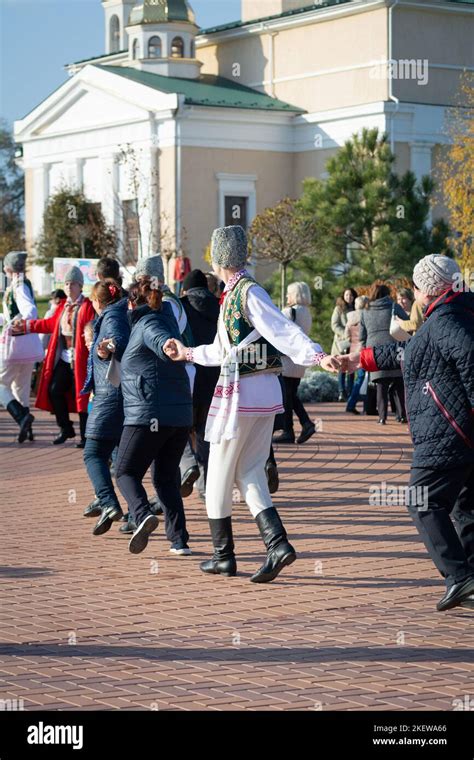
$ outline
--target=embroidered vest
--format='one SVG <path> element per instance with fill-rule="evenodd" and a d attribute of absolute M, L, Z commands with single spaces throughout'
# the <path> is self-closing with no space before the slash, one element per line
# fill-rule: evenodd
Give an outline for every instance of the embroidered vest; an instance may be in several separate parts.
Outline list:
<path fill-rule="evenodd" d="M 180 318 L 185 310 L 184 309 L 179 297 L 174 294 L 171 290 L 163 290 L 163 301 L 173 302 L 177 304 L 179 310 Z M 181 335 L 182 343 L 187 347 L 194 347 L 195 345 L 193 336 L 191 328 L 189 324 L 189 320 L 187 320 L 186 327 Z"/>
<path fill-rule="evenodd" d="M 5 293 L 5 299 L 6 305 L 10 320 L 12 320 L 20 313 L 15 299 L 14 292 L 14 287 L 12 283 L 7 289 Z M 33 288 L 30 281 L 24 276 L 23 282 L 26 286 L 34 300 Z"/>
<path fill-rule="evenodd" d="M 243 276 L 226 297 L 223 308 L 223 322 L 232 345 L 236 346 L 248 336 L 254 329 L 246 315 L 246 305 L 248 290 L 257 282 L 249 276 Z M 240 376 L 259 373 L 280 373 L 282 368 L 281 355 L 276 348 L 269 343 L 265 338 L 261 337 L 243 350 L 239 358 L 239 368 Z"/>

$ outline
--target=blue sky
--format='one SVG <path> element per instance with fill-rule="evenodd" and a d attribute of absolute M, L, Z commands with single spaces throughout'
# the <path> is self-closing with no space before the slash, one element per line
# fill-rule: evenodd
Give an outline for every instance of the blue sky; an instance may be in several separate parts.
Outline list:
<path fill-rule="evenodd" d="M 104 27 L 102 6 L 100 0 L 0 0 L 0 115 L 11 125 L 13 121 L 24 116 L 67 79 L 64 64 L 104 53 Z M 198 24 L 202 27 L 234 21 L 240 18 L 240 0 L 190 0 L 197 17 Z"/>

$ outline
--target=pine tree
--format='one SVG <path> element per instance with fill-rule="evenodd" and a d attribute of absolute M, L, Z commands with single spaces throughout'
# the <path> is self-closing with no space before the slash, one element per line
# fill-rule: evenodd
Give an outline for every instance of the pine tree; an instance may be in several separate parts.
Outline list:
<path fill-rule="evenodd" d="M 306 179 L 299 205 L 304 216 L 314 220 L 317 233 L 315 261 L 307 257 L 304 263 L 310 272 L 345 273 L 349 282 L 355 284 L 367 284 L 377 279 L 410 276 L 417 260 L 433 250 L 436 242 L 436 252 L 449 252 L 446 241 L 447 225 L 438 219 L 431 230 L 427 223 L 434 183 L 429 177 L 423 177 L 419 183 L 411 171 L 399 177 L 393 171 L 394 157 L 389 148 L 386 135 L 379 135 L 378 129 L 363 129 L 360 135 L 354 135 L 327 164 L 328 180 Z"/>

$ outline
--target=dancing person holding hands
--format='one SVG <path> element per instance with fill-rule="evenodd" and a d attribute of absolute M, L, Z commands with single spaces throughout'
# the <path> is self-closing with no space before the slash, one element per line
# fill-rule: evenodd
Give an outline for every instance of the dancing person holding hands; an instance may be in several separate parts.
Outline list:
<path fill-rule="evenodd" d="M 122 517 L 123 513 L 114 488 L 110 471 L 109 462 L 115 447 L 119 444 L 124 422 L 123 401 L 119 378 L 112 377 L 115 363 L 120 362 L 128 342 L 130 331 L 128 316 L 127 299 L 123 297 L 120 283 L 112 279 L 104 279 L 93 286 L 91 296 L 93 306 L 98 316 L 93 325 L 93 333 L 89 357 L 87 376 L 82 393 L 88 396 L 93 391 L 94 397 L 86 428 L 86 443 L 84 451 L 84 460 L 88 474 L 95 491 L 96 499 L 85 510 L 85 516 L 96 516 L 99 512 L 99 519 L 93 530 L 93 535 L 101 535 L 108 531 L 113 523 Z"/>
<path fill-rule="evenodd" d="M 165 353 L 176 361 L 189 361 L 205 366 L 220 366 L 220 376 L 215 389 L 206 427 L 206 439 L 211 443 L 206 491 L 206 506 L 214 549 L 213 559 L 201 564 L 201 570 L 206 573 L 234 576 L 237 570 L 232 529 L 232 492 L 235 482 L 256 521 L 267 551 L 267 556 L 262 566 L 251 578 L 251 582 L 264 583 L 274 580 L 284 567 L 294 562 L 297 556 L 277 511 L 272 504 L 265 469 L 271 443 L 275 414 L 283 412 L 281 387 L 277 377 L 282 367 L 281 354 L 288 356 L 297 364 L 306 366 L 319 365 L 330 371 L 338 371 L 339 361 L 325 354 L 320 345 L 313 343 L 297 325 L 286 318 L 275 306 L 266 292 L 245 269 L 248 256 L 247 237 L 243 227 L 237 225 L 215 229 L 212 237 L 211 254 L 214 272 L 226 285 L 222 295 L 217 334 L 213 344 L 187 348 L 177 339 L 169 339 L 164 346 Z"/>
<path fill-rule="evenodd" d="M 430 556 L 446 583 L 447 591 L 437 605 L 437 611 L 444 611 L 460 605 L 474 607 L 474 295 L 463 282 L 458 264 L 447 256 L 433 254 L 424 257 L 414 268 L 413 279 L 416 299 L 423 309 L 424 323 L 408 342 L 379 344 L 338 358 L 345 370 L 350 372 L 360 367 L 371 372 L 402 368 L 405 382 L 409 424 L 414 450 L 408 494 L 408 509 Z"/>
<path fill-rule="evenodd" d="M 128 505 L 130 517 L 136 527 L 129 543 L 130 552 L 137 555 L 146 548 L 150 535 L 158 525 L 158 519 L 152 510 L 142 481 L 150 466 L 154 465 L 151 472 L 153 484 L 160 500 L 167 510 L 167 532 L 169 538 L 173 530 L 175 543 L 180 541 L 186 549 L 188 536 L 182 499 L 180 492 L 180 476 L 179 465 L 192 423 L 192 400 L 189 380 L 184 365 L 176 365 L 164 352 L 164 346 L 171 339 L 176 340 L 181 336 L 170 303 L 163 302 L 161 290 L 151 276 L 142 275 L 135 298 L 135 285 L 130 288 L 130 319 L 132 328 L 129 341 L 121 362 L 121 384 L 124 403 L 124 426 L 115 467 L 117 484 Z"/>

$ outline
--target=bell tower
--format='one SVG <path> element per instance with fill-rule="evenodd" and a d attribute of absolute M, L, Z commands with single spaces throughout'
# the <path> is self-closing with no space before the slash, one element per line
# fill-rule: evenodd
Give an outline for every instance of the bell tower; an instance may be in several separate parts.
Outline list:
<path fill-rule="evenodd" d="M 196 59 L 195 38 L 199 30 L 192 8 L 187 0 L 142 0 L 135 4 L 131 11 L 126 29 L 129 40 L 129 60 L 127 65 L 146 71 L 166 76 L 193 79 L 199 78 L 201 63 Z"/>
<path fill-rule="evenodd" d="M 128 49 L 128 36 L 126 32 L 126 28 L 129 16 L 134 4 L 134 0 L 102 0 L 102 2 L 105 18 L 105 48 L 106 54 L 114 53 Z"/>

